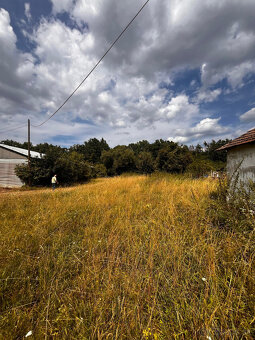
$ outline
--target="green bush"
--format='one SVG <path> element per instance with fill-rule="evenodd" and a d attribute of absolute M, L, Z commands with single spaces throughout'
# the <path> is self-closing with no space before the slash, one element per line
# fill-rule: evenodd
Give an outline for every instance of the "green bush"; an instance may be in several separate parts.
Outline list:
<path fill-rule="evenodd" d="M 57 174 L 59 183 L 63 183 L 68 184 L 81 182 L 85 182 L 90 179 L 92 174 L 91 167 L 88 162 L 84 161 L 84 159 L 82 155 L 76 152 L 72 152 L 61 156 L 56 161 L 54 165 L 53 172 Z"/>
<path fill-rule="evenodd" d="M 102 163 L 104 164 L 107 170 L 107 174 L 110 176 L 117 175 L 119 175 L 125 172 L 132 172 L 136 171 L 136 160 L 134 152 L 129 148 L 125 146 L 118 146 L 108 151 L 103 151 L 101 158 Z"/>
<path fill-rule="evenodd" d="M 187 147 L 179 146 L 173 145 L 175 146 L 168 146 L 160 150 L 156 159 L 156 166 L 157 170 L 172 173 L 183 173 L 186 169 L 188 165 L 192 162 L 192 158 L 190 153 Z"/>
<path fill-rule="evenodd" d="M 214 170 L 214 167 L 211 161 L 207 160 L 203 160 L 195 159 L 194 161 L 187 166 L 186 172 L 192 175 L 192 177 L 201 177 L 207 174 L 212 170 Z"/>
<path fill-rule="evenodd" d="M 57 174 L 57 177 L 60 184 L 63 185 L 81 182 L 85 182 L 91 178 L 91 168 L 90 164 L 85 161 L 82 155 L 76 152 L 65 152 L 57 153 L 51 150 L 52 151 L 47 152 L 43 159 L 32 159 L 31 162 L 30 172 L 27 164 L 17 165 L 15 171 L 16 175 L 27 185 L 38 186 L 46 186 L 50 185 L 51 181 L 51 177 L 55 174 Z"/>
<path fill-rule="evenodd" d="M 106 167 L 102 164 L 96 164 L 92 169 L 93 176 L 94 178 L 105 177 L 107 176 L 107 171 Z"/>
<path fill-rule="evenodd" d="M 154 163 L 152 155 L 150 152 L 140 152 L 138 156 L 136 162 L 137 171 L 143 174 L 151 174 L 154 170 Z"/>

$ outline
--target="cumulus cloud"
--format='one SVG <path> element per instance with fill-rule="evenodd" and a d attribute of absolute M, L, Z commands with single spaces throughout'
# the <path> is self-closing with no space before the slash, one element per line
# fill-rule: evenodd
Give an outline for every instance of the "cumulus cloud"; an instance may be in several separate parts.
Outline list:
<path fill-rule="evenodd" d="M 158 138 L 161 133 L 163 138 L 170 135 L 182 142 L 187 142 L 193 136 L 197 138 L 211 135 L 211 126 L 224 133 L 224 129 L 217 120 L 211 118 L 201 119 L 200 104 L 214 102 L 223 92 L 221 88 L 211 89 L 210 87 L 224 79 L 228 81 L 229 86 L 234 89 L 243 85 L 246 76 L 254 73 L 255 59 L 255 27 L 253 15 L 255 8 L 255 1 L 249 0 L 245 2 L 224 0 L 196 0 L 170 1 L 165 0 L 158 2 L 152 0 L 99 67 L 83 85 L 77 93 L 54 119 L 60 130 L 60 121 L 66 124 L 74 124 L 72 128 L 80 132 L 75 122 L 79 120 L 88 121 L 99 127 L 103 125 L 109 134 L 115 129 L 129 138 L 139 135 L 144 136 L 142 130 Z M 145 1 L 141 0 L 118 1 L 114 0 L 103 1 L 81 0 L 52 0 L 52 17 L 42 18 L 32 33 L 24 33 L 34 47 L 31 53 L 23 53 L 17 49 L 17 38 L 13 31 L 8 12 L 2 9 L 0 13 L 0 124 L 5 121 L 2 117 L 7 117 L 9 123 L 22 121 L 23 114 L 30 114 L 36 123 L 45 119 L 59 106 L 81 81 Z M 172 73 L 182 69 L 195 69 L 201 69 L 202 88 L 196 90 L 196 96 L 194 100 L 185 92 L 176 92 L 160 85 L 164 82 L 174 86 L 171 77 Z M 66 12 L 75 24 L 71 27 L 61 21 L 57 14 Z M 30 5 L 25 3 L 26 18 L 31 19 Z M 51 124 L 49 126 L 49 135 L 51 135 Z"/>
<path fill-rule="evenodd" d="M 3 110 L 7 113 L 13 113 L 19 105 L 26 109 L 31 109 L 32 105 L 28 99 L 28 90 L 32 87 L 34 64 L 34 57 L 28 53 L 22 53 L 17 50 L 16 45 L 17 39 L 12 27 L 10 24 L 10 17 L 8 12 L 4 9 L 0 9 L 0 52 L 1 56 L 0 63 L 0 96 L 1 110 Z"/>
<path fill-rule="evenodd" d="M 236 65 L 224 65 L 220 67 L 217 67 L 213 65 L 207 64 L 203 64 L 201 68 L 201 80 L 205 86 L 210 86 L 219 82 L 224 79 L 227 79 L 230 86 L 234 89 L 240 87 L 244 85 L 243 81 L 246 76 L 254 73 L 255 65 L 255 61 L 246 61 Z"/>
<path fill-rule="evenodd" d="M 247 123 L 251 122 L 255 122 L 255 108 L 252 108 L 252 109 L 246 112 L 240 116 L 240 120 L 243 122 Z"/>
<path fill-rule="evenodd" d="M 175 136 L 171 137 L 168 138 L 168 139 L 176 142 L 185 143 L 190 141 L 197 140 L 210 137 L 223 135 L 229 132 L 229 128 L 221 126 L 219 122 L 221 118 L 211 119 L 213 118 L 205 118 L 195 125 L 194 127 L 185 129 L 176 129 Z"/>
<path fill-rule="evenodd" d="M 159 3 L 151 1 L 138 20 L 134 23 L 124 39 L 119 43 L 118 52 L 114 53 L 107 61 L 111 65 L 126 62 L 126 71 L 133 73 L 141 73 L 147 76 L 151 76 L 157 71 L 168 71 L 177 67 L 187 66 L 192 67 L 200 67 L 204 65 L 202 69 L 202 80 L 209 85 L 219 81 L 226 77 L 232 86 L 237 86 L 246 74 L 252 72 L 250 62 L 254 60 L 255 50 L 255 30 L 253 16 L 255 5 L 254 0 L 248 0 L 244 3 L 237 0 L 230 1 L 226 0 L 204 1 L 197 0 L 171 1 L 165 1 Z M 101 52 L 117 35 L 143 2 L 142 0 L 131 0 L 127 3 L 114 0 L 105 1 L 79 0 L 75 2 L 71 0 L 52 0 L 55 11 L 67 11 L 78 24 L 84 23 L 88 24 L 98 43 L 97 54 Z M 241 64 L 243 69 L 238 71 L 234 68 Z"/>
<path fill-rule="evenodd" d="M 186 119 L 194 116 L 198 114 L 199 110 L 198 106 L 194 104 L 190 103 L 189 99 L 187 95 L 178 95 L 180 96 L 173 97 L 167 105 L 163 107 L 159 110 L 160 112 L 161 117 L 165 117 L 169 119 L 177 118 L 182 119 Z"/>
<path fill-rule="evenodd" d="M 218 88 L 217 89 L 211 90 L 203 90 L 205 89 L 200 90 L 197 96 L 197 101 L 200 102 L 212 102 L 216 100 L 220 95 L 222 93 L 222 89 Z"/>

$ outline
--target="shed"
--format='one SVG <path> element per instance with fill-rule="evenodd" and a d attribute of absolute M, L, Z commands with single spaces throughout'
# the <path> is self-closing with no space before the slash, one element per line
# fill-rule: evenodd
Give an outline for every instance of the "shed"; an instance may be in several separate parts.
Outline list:
<path fill-rule="evenodd" d="M 218 151 L 227 150 L 227 172 L 229 177 L 233 179 L 238 178 L 238 183 L 246 185 L 250 182 L 255 183 L 255 128 L 250 130 L 244 134 L 218 149 Z"/>
<path fill-rule="evenodd" d="M 16 165 L 20 164 L 27 163 L 28 159 L 28 150 L 3 144 L 0 144 L 0 187 L 21 187 L 23 184 L 19 178 L 15 175 L 15 169 Z M 31 158 L 41 158 L 44 156 L 38 152 L 30 151 Z"/>

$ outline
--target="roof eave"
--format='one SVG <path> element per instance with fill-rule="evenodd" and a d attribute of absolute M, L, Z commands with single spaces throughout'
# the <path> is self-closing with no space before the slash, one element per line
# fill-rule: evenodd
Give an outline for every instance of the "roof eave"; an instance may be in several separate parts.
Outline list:
<path fill-rule="evenodd" d="M 222 151 L 234 148 L 234 147 L 238 147 L 243 145 L 252 144 L 255 142 L 255 141 L 247 141 L 245 142 L 233 145 L 229 145 L 227 144 L 215 150 L 218 151 Z"/>
<path fill-rule="evenodd" d="M 0 147 L 1 147 L 6 150 L 13 152 L 16 154 L 21 155 L 19 156 L 23 156 L 27 158 L 28 158 L 28 155 L 26 155 L 23 153 L 16 150 L 11 149 L 7 147 L 6 148 L 4 144 L 1 144 Z M 35 159 L 41 159 L 46 155 L 42 153 L 37 153 L 41 155 L 39 156 L 34 156 L 31 154 L 30 153 L 30 158 Z"/>

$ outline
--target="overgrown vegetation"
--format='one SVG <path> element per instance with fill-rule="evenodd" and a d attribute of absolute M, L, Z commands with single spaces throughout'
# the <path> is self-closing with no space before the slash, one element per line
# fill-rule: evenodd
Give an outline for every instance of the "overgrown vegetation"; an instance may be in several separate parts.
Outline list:
<path fill-rule="evenodd" d="M 240 215 L 235 215 L 230 203 L 223 203 L 224 190 L 219 190 L 217 181 L 206 179 L 193 180 L 180 176 L 161 174 L 148 176 L 116 177 L 96 180 L 91 183 L 73 188 L 13 193 L 3 193 L 0 197 L 0 265 L 1 307 L 0 318 L 1 339 L 22 339 L 30 330 L 34 339 L 250 339 L 254 339 L 254 299 L 255 295 L 254 250 L 254 215 L 243 213 L 240 226 Z M 232 209 L 227 218 L 222 221 L 217 215 L 219 209 Z M 249 228 L 241 228 L 249 224 Z"/>
<path fill-rule="evenodd" d="M 226 151 L 217 152 L 216 149 L 228 142 L 228 140 L 213 141 L 210 143 L 204 142 L 204 148 L 200 145 L 189 147 L 160 139 L 151 144 L 146 140 L 130 144 L 127 146 L 121 145 L 111 148 L 104 139 L 100 140 L 93 138 L 83 144 L 78 144 L 73 146 L 68 149 L 46 143 L 32 146 L 32 150 L 45 154 L 44 158 L 40 160 L 32 160 L 30 172 L 27 165 L 17 166 L 16 173 L 25 184 L 30 184 L 40 186 L 50 185 L 50 181 L 52 176 L 57 172 L 59 181 L 62 185 L 66 185 L 74 183 L 82 183 L 87 181 L 91 178 L 120 175 L 126 173 L 150 174 L 156 171 L 166 172 L 175 174 L 186 173 L 193 177 L 197 178 L 207 175 L 212 170 L 224 171 L 226 159 Z M 23 148 L 27 148 L 27 143 L 22 144 L 11 140 L 1 142 L 9 145 Z"/>
<path fill-rule="evenodd" d="M 214 192 L 211 193 L 210 198 L 211 196 L 210 212 L 213 225 L 218 228 L 222 228 L 235 231 L 246 232 L 248 233 L 254 229 L 255 225 L 255 188 L 254 183 L 246 183 L 246 185 L 241 184 L 234 180 L 220 179 L 219 184 Z"/>

